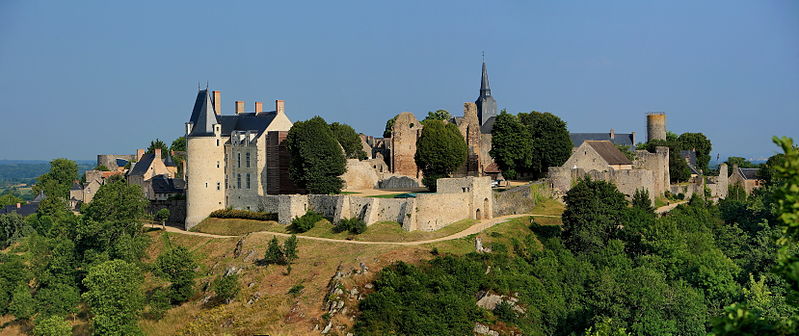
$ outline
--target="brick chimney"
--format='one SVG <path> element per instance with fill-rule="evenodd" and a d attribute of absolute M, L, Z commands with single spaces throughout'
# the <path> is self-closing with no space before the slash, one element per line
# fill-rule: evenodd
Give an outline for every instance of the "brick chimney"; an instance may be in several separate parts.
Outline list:
<path fill-rule="evenodd" d="M 615 139 L 615 131 L 614 129 L 610 129 L 610 131 L 609 135 L 611 140 Z"/>
<path fill-rule="evenodd" d="M 157 160 L 161 160 L 161 148 L 155 148 L 154 151 L 155 159 Z"/>
<path fill-rule="evenodd" d="M 137 149 L 136 154 L 136 162 L 141 161 L 142 156 L 144 155 L 145 151 L 144 149 Z"/>
<path fill-rule="evenodd" d="M 19 208 L 17 209 L 21 208 L 21 203 L 17 202 L 16 204 L 16 208 Z"/>
<path fill-rule="evenodd" d="M 255 102 L 255 113 L 257 114 L 263 112 L 263 103 L 261 102 Z"/>
<path fill-rule="evenodd" d="M 276 110 L 276 114 L 278 115 L 283 114 L 285 113 L 284 109 L 285 101 L 283 100 L 276 100 L 275 102 Z"/>
<path fill-rule="evenodd" d="M 213 101 L 212 101 L 215 113 L 218 115 L 222 114 L 221 113 L 221 93 L 222 92 L 214 90 L 216 91 L 212 91 L 212 95 Z"/>
<path fill-rule="evenodd" d="M 235 113 L 238 114 L 245 113 L 245 102 L 243 101 L 235 101 Z"/>

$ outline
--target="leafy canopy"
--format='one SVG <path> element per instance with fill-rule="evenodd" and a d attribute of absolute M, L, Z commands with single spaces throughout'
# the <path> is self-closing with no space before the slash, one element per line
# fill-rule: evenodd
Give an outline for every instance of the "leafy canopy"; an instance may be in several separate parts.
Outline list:
<path fill-rule="evenodd" d="M 459 167 L 465 163 L 467 154 L 467 146 L 463 137 L 457 127 L 453 124 L 438 120 L 429 120 L 426 123 L 417 142 L 417 150 L 415 154 L 415 161 L 417 165 L 422 170 L 424 176 L 422 181 L 427 188 L 434 192 L 436 186 L 436 180 L 440 178 L 448 177 Z"/>
<path fill-rule="evenodd" d="M 290 177 L 295 184 L 313 194 L 326 194 L 339 193 L 343 186 L 343 181 L 340 177 L 346 170 L 346 160 L 343 152 L 327 123 L 321 117 L 317 116 L 308 120 L 295 123 L 289 131 L 286 140 L 288 150 L 291 154 L 289 171 Z"/>

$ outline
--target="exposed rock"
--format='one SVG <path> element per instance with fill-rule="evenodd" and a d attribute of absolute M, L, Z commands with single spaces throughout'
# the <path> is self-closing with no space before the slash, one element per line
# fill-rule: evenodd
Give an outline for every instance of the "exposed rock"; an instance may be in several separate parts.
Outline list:
<path fill-rule="evenodd" d="M 247 254 L 246 255 L 243 260 L 247 262 L 251 260 L 252 260 L 255 255 L 256 251 L 254 250 L 249 250 Z"/>
<path fill-rule="evenodd" d="M 367 273 L 369 269 L 363 262 L 360 262 L 360 273 L 363 274 Z"/>
<path fill-rule="evenodd" d="M 332 321 L 329 321 L 325 328 L 321 331 L 322 334 L 326 334 L 329 333 L 332 327 Z"/>
<path fill-rule="evenodd" d="M 257 293 L 253 294 L 247 303 L 248 305 L 252 305 L 252 304 L 260 299 L 260 293 Z"/>
<path fill-rule="evenodd" d="M 249 288 L 253 287 L 255 283 L 254 282 L 250 282 L 247 286 Z"/>
<path fill-rule="evenodd" d="M 477 237 L 475 240 L 475 249 L 477 253 L 490 253 L 491 251 L 491 249 L 483 246 L 481 238 Z"/>
<path fill-rule="evenodd" d="M 224 274 L 224 276 L 228 276 L 234 274 L 239 274 L 241 270 L 242 269 L 236 266 L 231 266 L 227 268 Z"/>
<path fill-rule="evenodd" d="M 243 246 L 244 241 L 244 237 L 242 237 L 237 243 L 234 249 L 233 254 L 234 258 L 238 258 L 241 254 Z"/>
<path fill-rule="evenodd" d="M 364 285 L 364 288 L 369 289 L 371 289 L 375 286 L 371 283 L 368 283 Z"/>
<path fill-rule="evenodd" d="M 514 297 L 510 297 L 502 295 L 493 294 L 488 292 L 479 292 L 477 298 L 478 298 L 477 305 L 488 310 L 494 310 L 497 305 L 504 301 L 510 304 L 513 310 L 522 315 L 524 315 L 526 311 L 518 305 L 518 298 Z"/>
<path fill-rule="evenodd" d="M 474 328 L 473 331 L 475 334 L 486 335 L 495 336 L 499 336 L 499 332 L 492 330 L 487 326 L 480 323 L 476 323 Z"/>
<path fill-rule="evenodd" d="M 349 295 L 350 293 L 350 297 L 357 297 L 359 293 L 358 289 L 355 287 L 354 287 L 350 290 Z"/>
<path fill-rule="evenodd" d="M 211 295 L 207 295 L 207 296 L 203 298 L 202 303 L 205 304 L 209 302 L 212 296 Z"/>

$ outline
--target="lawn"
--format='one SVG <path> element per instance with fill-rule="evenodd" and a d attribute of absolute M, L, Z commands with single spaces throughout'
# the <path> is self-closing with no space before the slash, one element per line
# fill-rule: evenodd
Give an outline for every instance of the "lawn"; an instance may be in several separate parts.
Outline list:
<path fill-rule="evenodd" d="M 273 221 L 263 221 L 244 219 L 230 219 L 214 218 L 208 217 L 189 231 L 206 233 L 218 235 L 225 235 L 234 236 L 243 235 L 248 233 L 264 231 L 287 233 L 286 226 Z"/>
<path fill-rule="evenodd" d="M 549 198 L 542 198 L 536 205 L 532 210 L 532 214 L 538 215 L 557 216 L 561 216 L 565 209 L 565 204 L 559 201 Z"/>

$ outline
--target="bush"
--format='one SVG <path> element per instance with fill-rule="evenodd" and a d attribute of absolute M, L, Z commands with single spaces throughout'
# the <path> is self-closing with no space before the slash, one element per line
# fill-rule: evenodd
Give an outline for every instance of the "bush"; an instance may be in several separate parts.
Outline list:
<path fill-rule="evenodd" d="M 284 252 L 279 245 L 276 237 L 273 237 L 269 244 L 264 256 L 263 263 L 267 265 L 271 264 L 275 264 L 282 265 L 288 263 Z"/>
<path fill-rule="evenodd" d="M 37 319 L 36 324 L 31 333 L 35 336 L 65 336 L 72 335 L 72 328 L 69 322 L 62 317 L 54 315 L 40 320 Z"/>
<path fill-rule="evenodd" d="M 288 292 L 288 294 L 296 296 L 297 295 L 301 293 L 304 288 L 304 285 L 300 284 L 298 284 L 291 287 L 291 288 Z"/>
<path fill-rule="evenodd" d="M 507 301 L 502 300 L 499 304 L 498 303 L 495 307 L 493 311 L 494 315 L 499 319 L 506 322 L 512 322 L 510 323 L 516 322 L 517 318 L 516 312 L 514 311 L 512 305 Z"/>
<path fill-rule="evenodd" d="M 148 302 L 149 310 L 147 314 L 147 317 L 154 320 L 159 320 L 163 318 L 167 310 L 171 309 L 171 290 L 168 288 L 161 287 L 155 289 L 148 298 Z"/>
<path fill-rule="evenodd" d="M 240 290 L 239 283 L 238 274 L 231 274 L 229 275 L 220 277 L 213 282 L 212 286 L 215 293 L 218 299 L 227 303 L 231 302 L 238 294 Z"/>
<path fill-rule="evenodd" d="M 218 218 L 235 218 L 256 220 L 267 221 L 277 221 L 277 213 L 262 212 L 258 212 L 246 210 L 230 209 L 221 209 L 213 212 L 208 216 Z"/>
<path fill-rule="evenodd" d="M 292 232 L 299 233 L 307 232 L 314 227 L 316 223 L 324 219 L 321 214 L 319 214 L 309 209 L 303 216 L 293 219 L 292 224 L 288 227 Z"/>
<path fill-rule="evenodd" d="M 362 220 L 357 218 L 351 218 L 347 219 L 342 219 L 338 224 L 333 227 L 333 231 L 336 233 L 347 231 L 354 234 L 360 234 L 366 231 L 367 227 L 366 223 Z"/>

